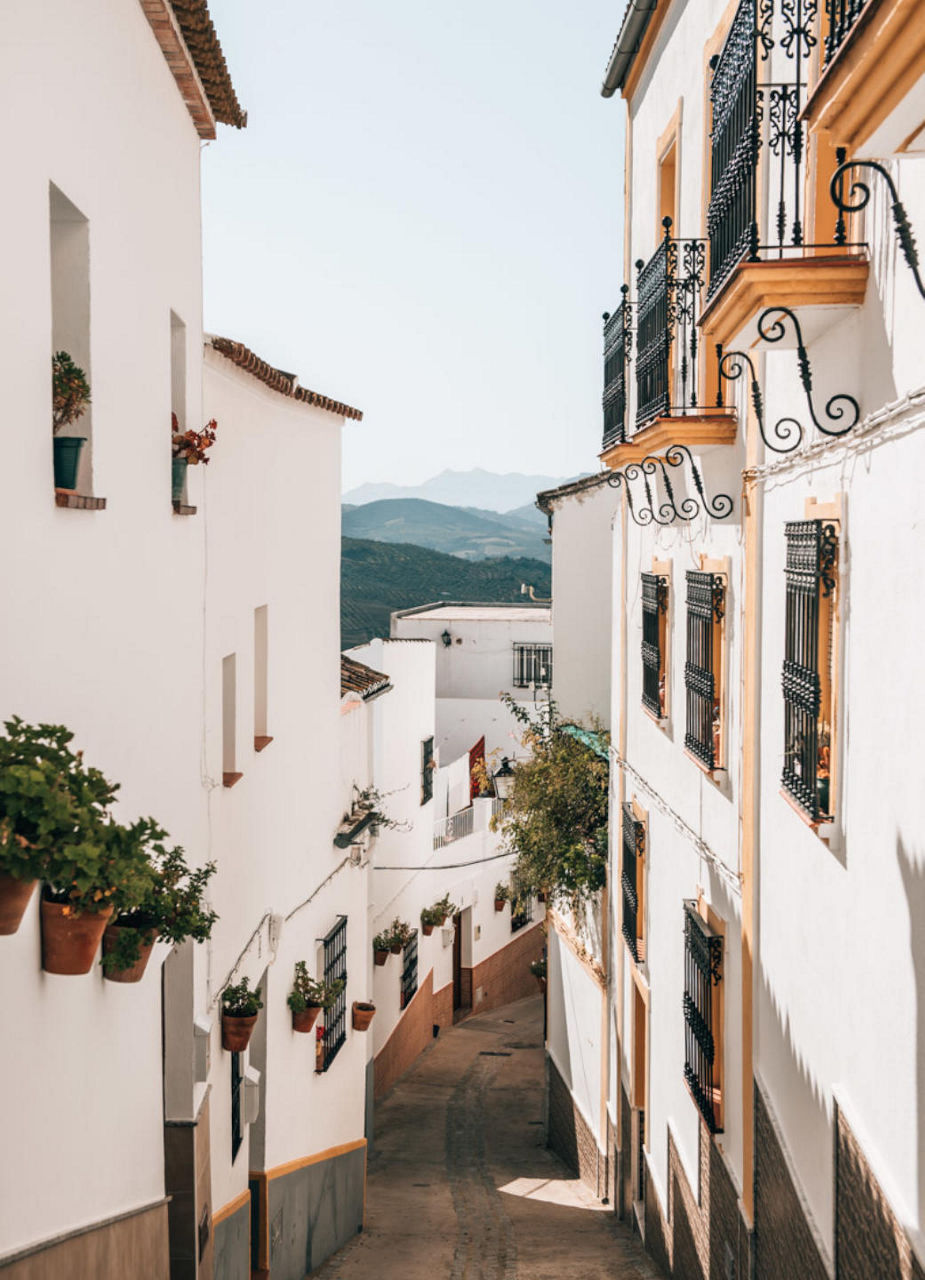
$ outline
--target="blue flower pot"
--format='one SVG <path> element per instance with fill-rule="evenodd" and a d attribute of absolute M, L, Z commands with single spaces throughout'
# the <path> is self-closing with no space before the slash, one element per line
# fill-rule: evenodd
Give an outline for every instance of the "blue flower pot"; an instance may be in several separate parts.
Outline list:
<path fill-rule="evenodd" d="M 87 437 L 64 437 L 53 437 L 54 484 L 56 488 L 72 490 L 76 488 L 77 476 L 81 451 Z"/>
<path fill-rule="evenodd" d="M 188 464 L 186 458 L 172 458 L 172 502 L 182 502 L 183 498 Z"/>

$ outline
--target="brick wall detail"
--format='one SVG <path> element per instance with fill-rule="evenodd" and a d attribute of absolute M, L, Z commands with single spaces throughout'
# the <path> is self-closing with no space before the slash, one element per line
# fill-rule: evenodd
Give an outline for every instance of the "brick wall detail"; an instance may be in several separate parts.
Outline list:
<path fill-rule="evenodd" d="M 799 1276 L 801 1280 L 827 1280 L 828 1274 L 807 1218 L 802 1200 L 795 1187 L 780 1142 L 777 1129 L 762 1090 L 755 1084 L 755 1243 L 756 1255 L 755 1280 L 778 1280 L 782 1276 Z"/>
<path fill-rule="evenodd" d="M 374 1060 L 374 1098 L 380 1098 L 413 1063 L 419 1055 L 433 1041 L 433 1024 L 438 1021 L 435 1015 L 437 1005 L 433 990 L 433 970 L 431 970 L 407 1006 L 391 1035 Z M 441 1022 L 441 1026 L 452 1025 L 452 988 L 450 988 L 450 1016 Z"/>
<path fill-rule="evenodd" d="M 509 943 L 472 969 L 472 1012 L 484 1012 L 538 993 L 537 981 L 530 971 L 529 965 L 542 956 L 546 937 L 540 922 L 517 932 Z"/>
<path fill-rule="evenodd" d="M 551 1058 L 547 1054 L 548 1087 L 547 1144 L 600 1198 L 606 1194 L 606 1160 L 600 1152 L 590 1128 L 575 1104 L 570 1091 Z"/>

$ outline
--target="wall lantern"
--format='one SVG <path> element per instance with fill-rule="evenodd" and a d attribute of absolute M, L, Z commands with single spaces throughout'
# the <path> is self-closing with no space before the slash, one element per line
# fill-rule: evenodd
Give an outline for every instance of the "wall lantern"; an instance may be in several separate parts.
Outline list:
<path fill-rule="evenodd" d="M 445 647 L 450 647 L 452 643 L 452 636 L 449 630 L 444 630 L 441 636 L 442 642 Z"/>
<path fill-rule="evenodd" d="M 500 800 L 506 800 L 510 795 L 514 780 L 514 773 L 509 758 L 504 756 L 497 772 L 493 775 L 496 795 Z"/>

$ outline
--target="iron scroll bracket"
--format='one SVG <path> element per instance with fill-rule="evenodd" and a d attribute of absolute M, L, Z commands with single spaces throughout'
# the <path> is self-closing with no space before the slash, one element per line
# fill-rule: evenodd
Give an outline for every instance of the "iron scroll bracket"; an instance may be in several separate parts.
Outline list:
<path fill-rule="evenodd" d="M 684 444 L 672 444 L 663 455 L 648 455 L 639 462 L 631 463 L 621 470 L 611 472 L 607 477 L 607 483 L 613 488 L 625 490 L 629 512 L 635 523 L 640 526 L 654 524 L 666 526 L 676 522 L 691 522 L 703 512 L 717 520 L 725 519 L 732 514 L 733 502 L 729 495 L 721 493 L 711 498 L 706 495 L 700 472 L 689 449 Z M 676 499 L 669 472 L 683 467 L 688 464 L 698 498 L 689 495 L 680 500 Z M 641 480 L 646 502 L 640 504 L 633 496 L 633 484 Z M 657 485 L 660 477 L 666 499 L 659 503 L 657 489 L 653 494 L 653 482 Z"/>
<path fill-rule="evenodd" d="M 849 190 L 845 192 L 845 177 L 853 170 L 867 169 L 879 174 L 889 189 L 894 227 L 899 245 L 908 266 L 913 275 L 920 296 L 925 297 L 925 287 L 920 270 L 918 251 L 907 213 L 898 193 L 893 177 L 883 165 L 873 160 L 858 160 L 844 161 L 845 151 L 840 147 L 837 153 L 838 165 L 830 180 L 830 193 L 833 201 L 841 213 L 859 212 L 867 206 L 871 197 L 871 190 L 868 184 L 857 179 L 851 179 Z M 843 220 L 839 219 L 839 226 L 843 231 Z"/>

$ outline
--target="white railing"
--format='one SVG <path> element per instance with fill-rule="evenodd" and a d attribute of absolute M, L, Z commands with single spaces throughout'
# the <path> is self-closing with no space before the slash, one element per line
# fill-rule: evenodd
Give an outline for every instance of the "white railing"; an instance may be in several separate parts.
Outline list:
<path fill-rule="evenodd" d="M 439 849 L 460 839 L 473 834 L 475 809 L 471 806 L 463 810 L 438 821 L 434 825 L 433 848 Z"/>

